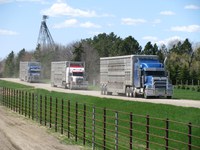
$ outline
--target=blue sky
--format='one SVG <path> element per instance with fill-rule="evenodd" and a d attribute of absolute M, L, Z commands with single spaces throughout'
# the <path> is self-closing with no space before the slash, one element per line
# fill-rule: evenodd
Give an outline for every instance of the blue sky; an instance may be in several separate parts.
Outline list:
<path fill-rule="evenodd" d="M 101 33 L 108 33 L 113 32 L 122 38 L 132 36 L 139 42 L 142 47 L 149 41 L 153 43 L 162 44 L 160 43 L 168 44 L 169 41 L 177 39 L 182 40 L 187 38 L 193 43 L 200 42 L 200 0 L 0 0 L 0 60 L 8 56 L 11 51 L 14 51 L 16 55 L 20 50 L 24 48 L 28 51 L 34 50 L 36 46 L 42 19 L 42 15 L 48 15 L 47 25 L 55 42 L 59 44 L 66 45 L 79 40 L 92 37 Z"/>

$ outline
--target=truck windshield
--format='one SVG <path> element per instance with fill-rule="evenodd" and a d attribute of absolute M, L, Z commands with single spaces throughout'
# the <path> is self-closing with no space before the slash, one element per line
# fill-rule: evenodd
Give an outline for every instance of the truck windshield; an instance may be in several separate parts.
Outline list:
<path fill-rule="evenodd" d="M 165 72 L 163 71 L 145 71 L 145 75 L 148 76 L 157 76 L 161 77 L 165 76 Z"/>
<path fill-rule="evenodd" d="M 83 76 L 83 72 L 73 72 L 73 76 Z"/>

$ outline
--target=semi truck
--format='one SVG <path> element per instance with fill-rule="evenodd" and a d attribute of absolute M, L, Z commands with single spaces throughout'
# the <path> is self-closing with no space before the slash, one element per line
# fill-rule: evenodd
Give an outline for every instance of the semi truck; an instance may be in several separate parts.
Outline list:
<path fill-rule="evenodd" d="M 173 88 L 171 83 L 167 72 L 163 64 L 159 62 L 158 56 L 154 55 L 125 55 L 127 56 L 106 57 L 100 58 L 100 78 L 101 94 L 105 95 L 120 94 L 124 94 L 128 97 L 142 97 L 146 98 L 153 97 L 165 97 L 171 99 L 173 92 Z"/>
<path fill-rule="evenodd" d="M 24 62 L 20 61 L 20 65 L 19 69 L 20 67 L 19 73 L 19 77 L 21 81 L 32 82 L 40 82 L 41 80 L 41 66 L 40 62 L 28 61 Z"/>
<path fill-rule="evenodd" d="M 67 88 L 72 90 L 73 89 L 87 89 L 88 87 L 88 82 L 86 81 L 85 72 L 85 64 L 84 62 L 76 61 L 61 61 L 57 62 L 51 62 L 51 86 L 56 87 L 62 87 Z"/>

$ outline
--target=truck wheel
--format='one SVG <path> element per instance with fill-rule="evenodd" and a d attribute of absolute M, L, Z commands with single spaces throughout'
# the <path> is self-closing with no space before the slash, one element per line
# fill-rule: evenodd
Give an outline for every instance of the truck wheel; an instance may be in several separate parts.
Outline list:
<path fill-rule="evenodd" d="M 135 89 L 133 92 L 133 97 L 137 98 L 135 97 L 137 97 L 137 93 Z"/>
<path fill-rule="evenodd" d="M 173 97 L 171 96 L 167 96 L 167 99 L 171 99 Z"/>
<path fill-rule="evenodd" d="M 150 98 L 146 95 L 145 89 L 144 91 L 144 98 L 146 99 Z"/>

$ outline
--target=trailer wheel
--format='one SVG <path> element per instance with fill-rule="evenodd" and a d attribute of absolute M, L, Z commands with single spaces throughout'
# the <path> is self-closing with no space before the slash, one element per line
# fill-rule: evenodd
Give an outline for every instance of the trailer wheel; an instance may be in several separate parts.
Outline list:
<path fill-rule="evenodd" d="M 129 97 L 130 95 L 129 96 L 130 90 L 130 88 L 128 87 L 126 87 L 126 96 Z"/>
<path fill-rule="evenodd" d="M 171 96 L 167 96 L 167 99 L 171 99 L 173 97 Z"/>
<path fill-rule="evenodd" d="M 144 91 L 144 98 L 146 99 L 150 98 L 146 95 L 145 89 Z"/>

